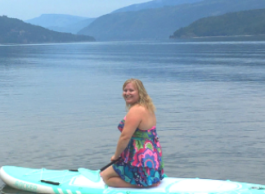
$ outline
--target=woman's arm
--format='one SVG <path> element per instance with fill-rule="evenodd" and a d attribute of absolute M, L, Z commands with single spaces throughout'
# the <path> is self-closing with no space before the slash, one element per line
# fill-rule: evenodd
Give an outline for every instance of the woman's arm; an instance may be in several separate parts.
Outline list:
<path fill-rule="evenodd" d="M 115 154 L 114 155 L 112 158 L 112 160 L 114 160 L 119 158 L 121 154 L 127 146 L 131 138 L 136 130 L 139 126 L 142 120 L 142 113 L 143 115 L 142 107 L 136 105 L 132 107 L 131 108 L 128 113 L 127 113 L 125 122 L 124 127 L 121 134 L 119 139 L 118 142 Z"/>

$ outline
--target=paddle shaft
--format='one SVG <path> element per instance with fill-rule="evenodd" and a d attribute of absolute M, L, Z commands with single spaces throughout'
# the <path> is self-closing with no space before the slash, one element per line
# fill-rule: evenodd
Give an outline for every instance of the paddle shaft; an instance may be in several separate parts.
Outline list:
<path fill-rule="evenodd" d="M 100 171 L 103 171 L 111 165 L 115 163 L 121 159 L 122 158 L 118 158 L 118 159 L 112 161 L 108 164 L 100 169 Z"/>

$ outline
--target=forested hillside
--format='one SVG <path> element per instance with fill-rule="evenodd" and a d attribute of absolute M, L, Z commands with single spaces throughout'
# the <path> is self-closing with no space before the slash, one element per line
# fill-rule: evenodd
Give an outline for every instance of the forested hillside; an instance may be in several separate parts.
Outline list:
<path fill-rule="evenodd" d="M 210 17 L 204 18 L 196 21 L 187 27 L 177 30 L 171 38 L 197 37 L 214 36 L 232 36 L 255 35 L 265 35 L 265 9 L 261 9 L 257 10 L 251 10 L 225 14 L 220 16 Z"/>
<path fill-rule="evenodd" d="M 0 43 L 40 43 L 61 42 L 73 42 L 88 41 L 92 41 L 96 40 L 93 37 L 81 35 L 75 35 L 68 33 L 61 33 L 49 30 L 46 29 L 42 27 L 29 24 L 26 23 L 18 19 L 9 18 L 6 16 L 0 16 Z"/>

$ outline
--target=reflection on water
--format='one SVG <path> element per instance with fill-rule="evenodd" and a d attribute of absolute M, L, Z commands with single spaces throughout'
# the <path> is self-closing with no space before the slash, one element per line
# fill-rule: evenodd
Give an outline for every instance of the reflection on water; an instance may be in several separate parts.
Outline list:
<path fill-rule="evenodd" d="M 265 103 L 263 99 L 265 95 L 265 42 L 110 42 L 102 43 L 0 46 L 0 103 L 1 150 L 0 165 L 12 165 L 37 168 L 65 169 L 83 167 L 98 169 L 108 163 L 110 158 L 114 151 L 119 133 L 116 126 L 126 113 L 124 103 L 121 94 L 121 88 L 124 81 L 129 78 L 136 77 L 143 81 L 157 108 L 158 132 L 163 149 L 166 173 L 170 176 L 179 177 L 195 177 L 215 179 L 228 179 L 236 181 L 249 182 L 264 184 L 265 177 L 264 173 L 265 137 L 264 133 Z"/>

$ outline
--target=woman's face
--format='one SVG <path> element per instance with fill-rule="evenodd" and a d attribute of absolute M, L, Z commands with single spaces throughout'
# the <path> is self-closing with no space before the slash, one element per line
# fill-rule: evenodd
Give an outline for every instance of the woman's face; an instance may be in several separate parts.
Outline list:
<path fill-rule="evenodd" d="M 139 95 L 138 91 L 134 85 L 133 83 L 129 83 L 124 87 L 123 92 L 123 96 L 127 104 L 133 105 L 134 104 L 138 102 L 139 100 Z"/>

